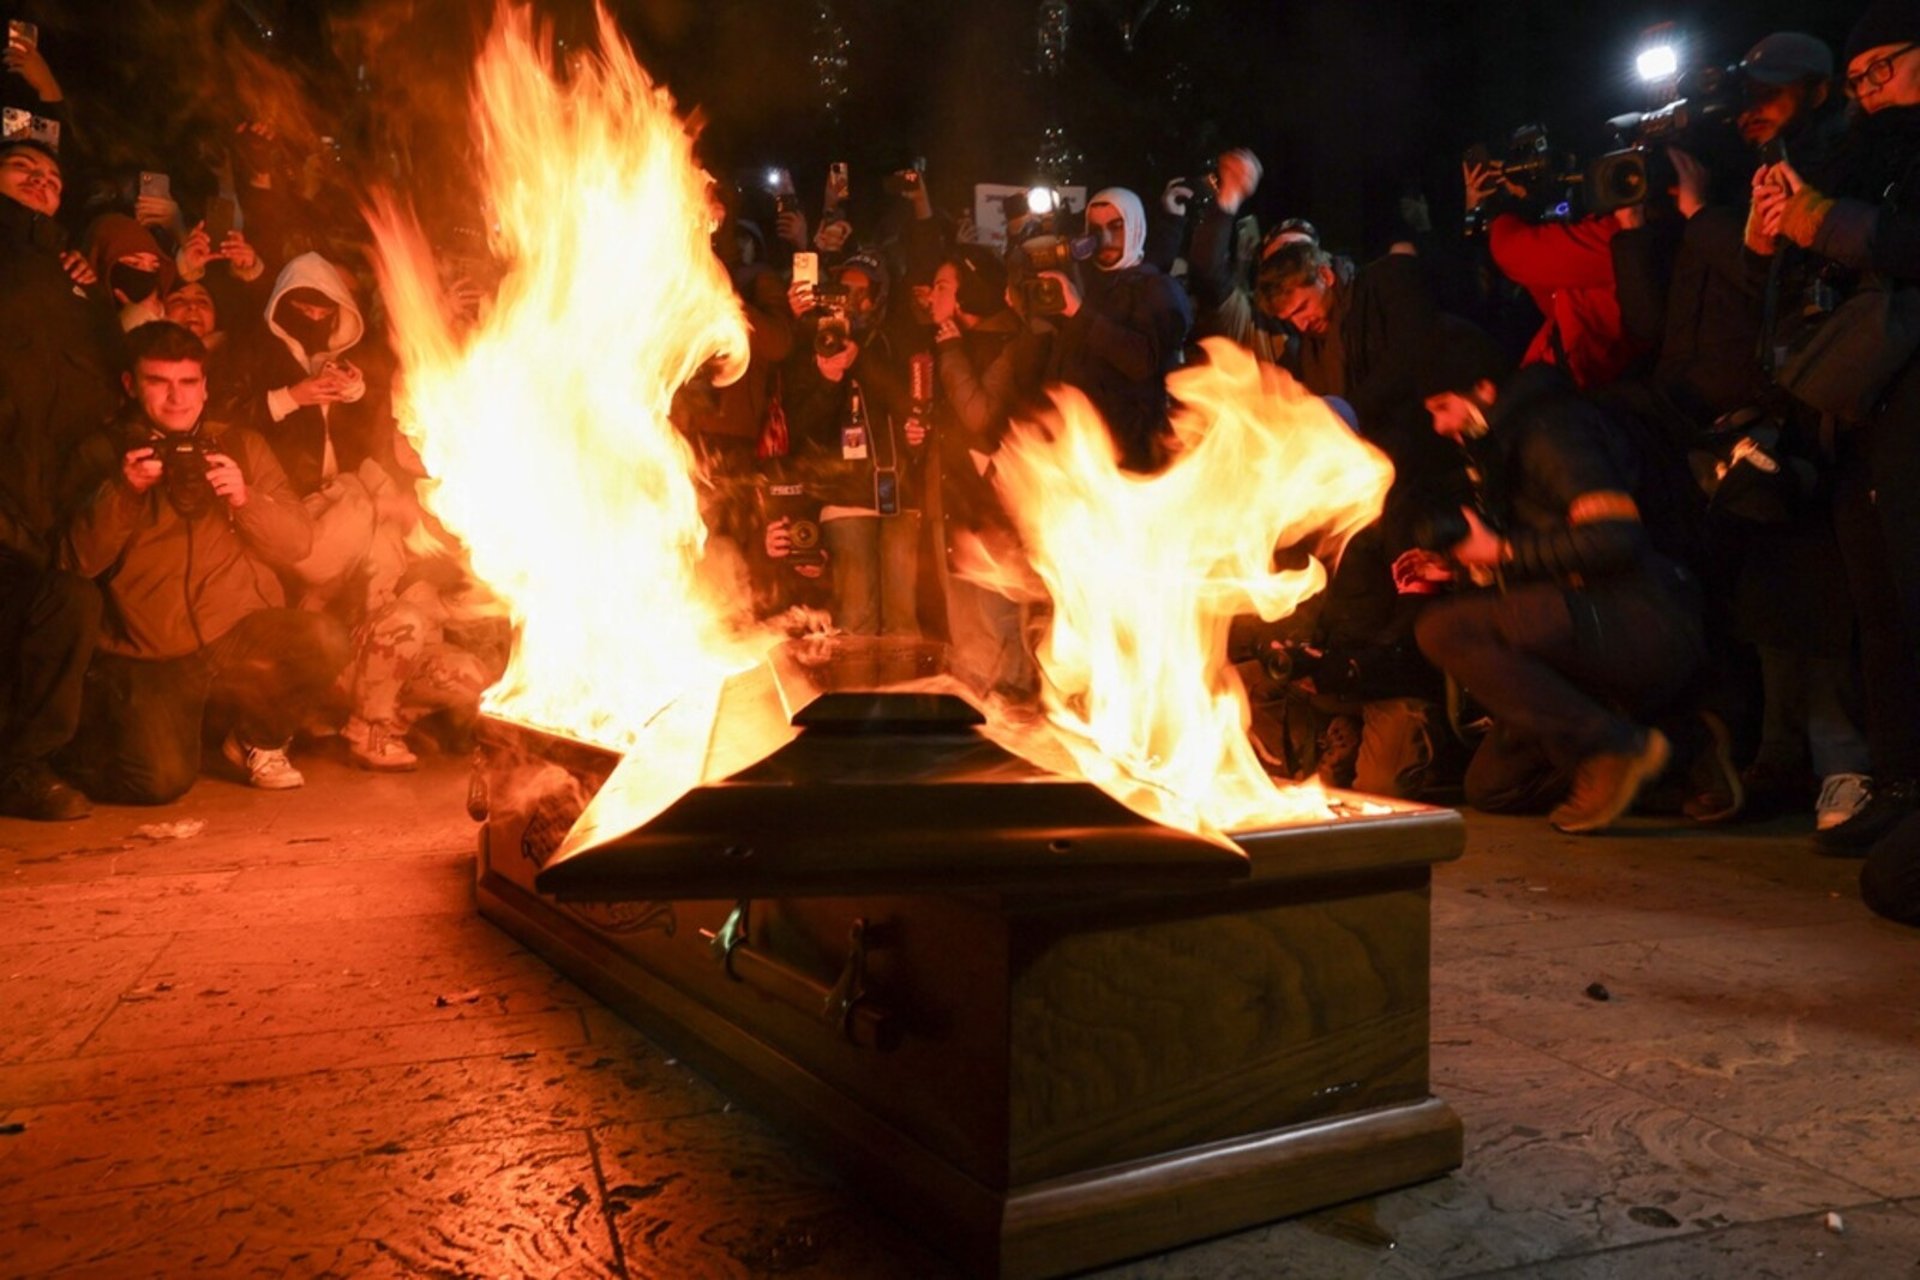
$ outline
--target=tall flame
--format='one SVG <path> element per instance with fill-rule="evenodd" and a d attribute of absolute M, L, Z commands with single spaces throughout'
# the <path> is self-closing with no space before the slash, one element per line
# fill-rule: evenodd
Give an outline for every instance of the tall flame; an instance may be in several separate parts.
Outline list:
<path fill-rule="evenodd" d="M 1387 458 L 1348 430 L 1324 403 L 1232 342 L 1207 340 L 1205 362 L 1170 376 L 1177 458 L 1163 473 L 1145 477 L 1120 470 L 1103 421 L 1084 396 L 1067 388 L 1055 392 L 1057 416 L 1016 427 L 997 454 L 997 486 L 1021 534 L 1028 558 L 1052 601 L 1052 623 L 1039 652 L 1048 718 L 1083 773 L 1131 807 L 1170 825 L 1214 836 L 1327 814 L 1318 788 L 1276 787 L 1249 742 L 1249 700 L 1225 661 L 1227 632 L 1234 615 L 1254 613 L 1269 621 L 1288 614 L 1327 582 L 1323 561 L 1378 515 L 1394 473 Z M 1304 570 L 1274 570 L 1275 548 L 1306 544 L 1321 553 Z M 1007 582 L 1004 566 L 981 566 L 980 577 Z"/>
<path fill-rule="evenodd" d="M 599 11 L 600 53 L 571 61 L 562 77 L 527 8 L 503 4 L 475 67 L 472 100 L 484 203 L 506 274 L 496 299 L 468 334 L 450 327 L 431 252 L 413 215 L 382 195 L 371 211 L 380 277 L 404 374 L 402 425 L 434 478 L 422 494 L 435 513 L 469 545 L 474 569 L 512 608 L 517 634 L 512 667 L 488 697 L 489 711 L 619 748 L 682 690 L 712 682 L 756 656 L 739 627 L 742 595 L 702 576 L 706 531 L 698 513 L 694 459 L 667 419 L 673 393 L 711 363 L 720 382 L 740 376 L 748 357 L 744 314 L 710 244 L 709 180 L 693 159 L 692 138 L 666 91 L 649 80 L 604 9 Z"/>

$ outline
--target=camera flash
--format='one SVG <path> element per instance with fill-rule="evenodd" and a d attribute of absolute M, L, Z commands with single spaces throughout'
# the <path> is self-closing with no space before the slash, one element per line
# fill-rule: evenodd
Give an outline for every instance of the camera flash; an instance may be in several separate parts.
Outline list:
<path fill-rule="evenodd" d="M 1027 197 L 1029 211 L 1037 215 L 1044 215 L 1052 212 L 1056 205 L 1055 193 L 1048 187 L 1036 187 L 1029 190 Z"/>
<path fill-rule="evenodd" d="M 1649 82 L 1656 82 L 1672 78 L 1678 71 L 1678 54 L 1672 45 L 1661 44 L 1642 51 L 1636 58 L 1636 68 L 1641 80 Z"/>

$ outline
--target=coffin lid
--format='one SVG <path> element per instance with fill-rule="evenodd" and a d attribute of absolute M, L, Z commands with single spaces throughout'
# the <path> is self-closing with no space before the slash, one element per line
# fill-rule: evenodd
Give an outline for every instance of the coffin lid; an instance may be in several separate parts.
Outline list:
<path fill-rule="evenodd" d="M 846 688 L 888 664 L 874 662 L 885 642 L 845 642 L 832 660 L 811 662 L 799 671 L 775 658 L 776 684 L 798 734 L 762 760 L 695 787 L 639 827 L 563 853 L 537 874 L 537 889 L 562 899 L 599 901 L 861 895 L 932 892 L 1053 892 L 1201 888 L 1248 877 L 1251 864 L 1242 852 L 1145 819 L 1089 783 L 1052 773 L 985 738 L 980 710 L 950 691 Z M 720 723 L 738 711 L 723 696 Z"/>

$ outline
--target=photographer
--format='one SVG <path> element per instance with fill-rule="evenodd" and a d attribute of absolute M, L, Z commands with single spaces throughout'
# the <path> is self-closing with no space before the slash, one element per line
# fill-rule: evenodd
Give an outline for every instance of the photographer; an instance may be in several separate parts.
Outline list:
<path fill-rule="evenodd" d="M 1612 383 L 1644 353 L 1645 345 L 1626 331 L 1618 294 L 1611 241 L 1624 229 L 1640 225 L 1644 212 L 1636 205 L 1570 222 L 1543 222 L 1518 210 L 1537 201 L 1537 195 L 1505 175 L 1497 163 L 1463 163 L 1466 207 L 1479 210 L 1504 195 L 1514 206 L 1497 212 L 1488 228 L 1488 249 L 1497 270 L 1529 293 L 1545 320 L 1526 350 L 1522 363 L 1552 363 L 1564 368 L 1577 387 L 1589 390 Z"/>
<path fill-rule="evenodd" d="M 285 751 L 292 734 L 329 688 L 348 658 L 345 628 L 323 613 L 287 609 L 277 572 L 307 554 L 313 527 L 266 443 L 256 433 L 205 420 L 204 347 L 188 331 L 158 321 L 130 333 L 131 367 L 123 382 L 132 401 L 116 432 L 90 441 L 84 456 L 97 486 L 73 522 L 62 557 L 72 570 L 101 582 L 107 611 L 102 639 L 85 682 L 79 732 L 61 756 L 62 767 L 90 796 L 122 803 L 160 804 L 184 794 L 200 772 L 202 721 L 209 704 L 232 710 L 234 721 L 223 751 L 255 788 L 286 789 L 304 784 Z"/>
<path fill-rule="evenodd" d="M 878 257 L 861 251 L 835 268 L 831 288 L 817 291 L 797 285 L 789 298 L 804 327 L 784 372 L 785 400 L 796 468 L 807 476 L 821 505 L 820 531 L 827 554 L 835 625 L 857 634 L 918 634 L 919 490 L 927 423 L 913 415 L 910 395 L 890 354 L 884 328 L 889 279 Z"/>
<path fill-rule="evenodd" d="M 1920 365 L 1913 360 L 1914 336 L 1902 330 L 1899 316 L 1912 313 L 1915 287 L 1920 280 L 1920 3 L 1883 1 L 1870 6 L 1847 40 L 1845 83 L 1859 108 L 1838 173 L 1826 191 L 1789 159 L 1762 167 L 1754 176 L 1749 246 L 1763 252 L 1781 237 L 1840 267 L 1863 273 L 1859 291 L 1820 325 L 1854 341 L 1815 371 L 1873 405 L 1856 423 L 1835 418 L 1835 518 L 1845 574 L 1858 623 L 1866 689 L 1867 733 L 1874 774 L 1872 798 L 1856 816 L 1815 836 L 1821 851 L 1858 857 L 1920 808 L 1920 431 Z M 1897 369 L 1883 386 L 1870 370 Z"/>
<path fill-rule="evenodd" d="M 1106 421 L 1122 468 L 1142 472 L 1154 471 L 1166 462 L 1167 405 L 1164 376 L 1179 365 L 1192 320 L 1191 304 L 1180 285 L 1143 260 L 1147 229 L 1146 214 L 1137 194 L 1110 187 L 1095 194 L 1087 209 L 1087 231 L 1095 238 L 1094 273 L 1077 281 L 1064 272 L 1047 272 L 1060 286 L 1064 300 L 1050 363 L 1049 380 L 1073 386 L 1085 393 Z"/>
<path fill-rule="evenodd" d="M 1403 591 L 1428 591 L 1441 584 L 1473 587 L 1433 602 L 1415 624 L 1421 651 L 1490 711 L 1495 724 L 1467 768 L 1466 801 L 1486 811 L 1528 812 L 1553 805 L 1550 822 L 1563 833 L 1595 832 L 1612 825 L 1668 762 L 1671 746 L 1659 729 L 1642 727 L 1676 701 L 1705 656 L 1699 589 L 1691 575 L 1657 550 L 1635 495 L 1648 465 L 1597 409 L 1579 396 L 1560 369 L 1538 364 L 1510 374 L 1505 356 L 1484 332 L 1450 319 L 1439 329 L 1423 381 L 1434 430 L 1467 453 L 1479 495 L 1453 527 L 1433 539 L 1445 545 L 1405 553 L 1392 568 Z"/>

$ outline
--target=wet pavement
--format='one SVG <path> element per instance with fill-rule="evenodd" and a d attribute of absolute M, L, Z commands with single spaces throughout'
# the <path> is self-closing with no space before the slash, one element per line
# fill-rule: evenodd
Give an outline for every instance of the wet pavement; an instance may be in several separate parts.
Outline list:
<path fill-rule="evenodd" d="M 938 1240 L 917 1240 L 868 1208 L 823 1168 L 474 914 L 465 760 L 433 757 L 417 775 L 373 776 L 309 754 L 305 790 L 271 795 L 212 778 L 167 810 L 106 809 L 69 826 L 0 823 L 0 1276 L 926 1277 L 947 1274 Z M 1472 818 L 1466 857 L 1437 869 L 1434 915 L 1434 1088 L 1466 1122 L 1465 1167 L 1424 1185 L 1097 1272 L 1108 1280 L 1186 1277 L 1920 1277 L 1920 933 L 1875 920 L 1858 904 L 1854 864 L 1812 856 L 1808 820 L 1684 833 L 1645 821 L 1602 839 L 1561 838 L 1536 821 Z"/>

